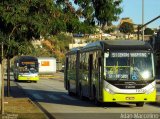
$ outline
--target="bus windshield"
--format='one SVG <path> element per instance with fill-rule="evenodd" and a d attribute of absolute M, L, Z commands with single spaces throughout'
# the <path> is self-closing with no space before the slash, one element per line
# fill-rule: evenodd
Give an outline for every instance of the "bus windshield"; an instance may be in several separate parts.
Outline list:
<path fill-rule="evenodd" d="M 38 68 L 37 70 L 38 66 L 37 68 L 38 64 L 39 63 L 33 62 L 20 62 L 19 65 L 19 73 L 37 73 L 38 72 Z"/>
<path fill-rule="evenodd" d="M 109 80 L 132 80 L 136 81 L 141 80 L 149 80 L 153 79 L 154 75 L 153 55 L 152 53 L 146 52 L 126 52 L 110 52 L 105 54 L 105 71 L 106 79 Z"/>

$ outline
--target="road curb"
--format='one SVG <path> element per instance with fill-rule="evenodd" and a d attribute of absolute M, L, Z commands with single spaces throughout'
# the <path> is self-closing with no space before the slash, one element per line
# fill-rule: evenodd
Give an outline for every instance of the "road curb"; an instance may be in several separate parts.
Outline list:
<path fill-rule="evenodd" d="M 156 103 L 160 105 L 160 95 L 157 95 L 156 99 Z"/>
<path fill-rule="evenodd" d="M 51 75 L 47 76 L 49 75 L 44 75 L 42 76 L 42 75 L 38 77 L 40 78 L 45 78 L 43 79 L 50 78 L 48 79 L 53 78 L 56 76 Z"/>
<path fill-rule="evenodd" d="M 44 80 L 48 79 L 51 80 L 55 80 L 63 82 L 64 80 L 65 79 L 59 76 L 48 77 L 44 76 L 46 77 L 40 77 L 40 79 L 46 79 Z"/>
<path fill-rule="evenodd" d="M 47 119 L 55 119 L 54 116 L 51 115 L 47 110 L 42 107 L 39 103 L 35 102 L 35 99 L 33 97 L 29 98 L 31 97 L 28 98 L 31 103 L 44 113 L 44 114 L 46 118 Z M 20 85 L 16 82 L 15 83 L 19 89 L 21 89 L 26 96 L 27 94 Z"/>

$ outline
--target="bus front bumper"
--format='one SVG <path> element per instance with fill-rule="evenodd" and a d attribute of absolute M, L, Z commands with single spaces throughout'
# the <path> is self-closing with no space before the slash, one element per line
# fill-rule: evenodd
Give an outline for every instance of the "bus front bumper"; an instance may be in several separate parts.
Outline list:
<path fill-rule="evenodd" d="M 155 102 L 156 100 L 156 90 L 155 90 L 149 94 L 144 94 L 146 93 L 140 94 L 112 94 L 108 92 L 104 89 L 103 90 L 103 102 Z"/>
<path fill-rule="evenodd" d="M 35 81 L 39 80 L 39 76 L 18 76 L 18 80 L 22 80 Z"/>

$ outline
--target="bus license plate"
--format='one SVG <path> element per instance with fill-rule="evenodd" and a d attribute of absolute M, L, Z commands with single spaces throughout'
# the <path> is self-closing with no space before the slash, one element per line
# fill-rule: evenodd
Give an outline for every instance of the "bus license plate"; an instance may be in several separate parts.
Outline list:
<path fill-rule="evenodd" d="M 134 100 L 136 98 L 134 97 L 126 97 L 126 100 Z"/>

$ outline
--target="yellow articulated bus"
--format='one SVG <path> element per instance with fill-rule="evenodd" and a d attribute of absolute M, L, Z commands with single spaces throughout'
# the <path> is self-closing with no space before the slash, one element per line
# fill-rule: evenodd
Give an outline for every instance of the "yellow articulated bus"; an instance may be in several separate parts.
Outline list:
<path fill-rule="evenodd" d="M 152 47 L 147 43 L 142 41 L 124 40 L 114 40 L 116 41 L 107 40 L 105 41 L 98 41 L 87 45 L 81 48 L 77 48 L 73 49 L 66 54 L 65 73 L 65 77 L 64 84 L 66 89 L 68 90 L 69 94 L 75 93 L 77 95 L 81 98 L 86 97 L 93 100 L 98 105 L 103 102 L 122 102 L 135 103 L 137 107 L 142 107 L 145 102 L 156 102 L 155 72 L 154 61 L 154 56 Z"/>
<path fill-rule="evenodd" d="M 37 82 L 39 80 L 38 69 L 38 59 L 36 57 L 28 56 L 22 56 L 18 58 L 17 58 L 14 63 L 14 77 L 15 81 L 23 81 L 21 80 L 26 81 L 30 81 Z"/>

